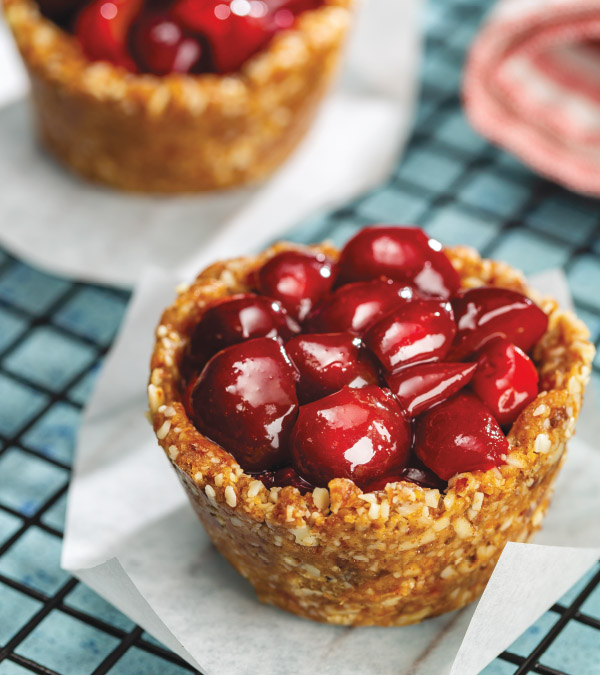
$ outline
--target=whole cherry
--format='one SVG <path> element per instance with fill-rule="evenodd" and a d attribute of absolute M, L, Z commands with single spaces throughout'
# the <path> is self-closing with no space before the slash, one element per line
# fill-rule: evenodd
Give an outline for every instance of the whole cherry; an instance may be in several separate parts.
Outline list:
<path fill-rule="evenodd" d="M 361 337 L 377 319 L 393 308 L 407 303 L 415 299 L 415 293 L 412 287 L 388 280 L 373 280 L 373 281 L 348 284 L 337 289 L 319 305 L 309 317 L 306 323 L 306 328 L 312 332 L 347 332 Z"/>
<path fill-rule="evenodd" d="M 495 338 L 484 345 L 477 355 L 477 367 L 471 382 L 471 387 L 475 393 L 491 411 L 499 424 L 503 426 L 512 424 L 521 411 L 538 395 L 538 373 L 531 359 L 517 346 L 502 338 Z"/>
<path fill-rule="evenodd" d="M 362 230 L 346 243 L 340 254 L 338 284 L 384 277 L 412 285 L 423 293 L 446 299 L 452 296 L 459 288 L 460 282 L 458 275 L 437 241 L 428 237 L 421 229 L 414 227 L 374 226 Z"/>
<path fill-rule="evenodd" d="M 365 337 L 365 344 L 375 355 L 387 371 L 391 373 L 410 364 L 441 359 L 447 354 L 456 332 L 452 309 L 450 303 L 438 300 L 416 300 L 392 310 L 371 327 Z"/>
<path fill-rule="evenodd" d="M 298 398 L 301 404 L 310 402 L 336 392 L 346 385 L 356 388 L 378 383 L 377 371 L 373 361 L 364 348 L 360 339 L 345 333 L 328 333 L 324 334 L 303 334 L 291 339 L 286 345 L 286 352 L 299 371 L 299 379 L 297 385 Z"/>
<path fill-rule="evenodd" d="M 252 2 L 241 0 L 176 0 L 171 10 L 171 15 L 187 30 L 204 36 L 209 41 L 216 72 L 221 73 L 228 73 L 236 71 L 255 53 L 263 47 L 274 34 L 276 28 L 268 18 L 269 8 L 266 2 L 258 0 Z"/>
<path fill-rule="evenodd" d="M 145 14 L 133 24 L 130 34 L 130 42 L 132 54 L 140 72 L 164 75 L 171 73 L 193 73 L 210 72 L 212 68 L 208 44 L 202 36 L 186 33 L 182 26 L 167 13 Z"/>
<path fill-rule="evenodd" d="M 94 0 L 82 9 L 77 18 L 75 26 L 75 32 L 85 54 L 90 60 L 105 60 L 134 72 L 138 69 L 129 53 L 127 42 L 128 35 L 131 25 L 141 9 L 143 0 Z"/>
<path fill-rule="evenodd" d="M 258 271 L 256 275 L 256 282 L 260 293 L 279 300 L 292 317 L 302 322 L 317 303 L 330 291 L 334 277 L 334 264 L 326 255 L 309 253 L 295 250 L 289 250 L 278 254 L 269 259 Z"/>
<path fill-rule="evenodd" d="M 480 470 L 485 471 L 504 463 L 509 444 L 498 424 L 487 407 L 475 396 L 469 392 L 460 392 L 453 397 L 426 412 L 416 419 L 414 443 L 417 455 L 424 464 L 443 480 L 448 480 L 457 473 Z"/>
<path fill-rule="evenodd" d="M 548 319 L 545 313 L 528 297 L 516 291 L 503 288 L 483 286 L 462 291 L 452 300 L 457 328 L 457 334 L 449 357 L 453 360 L 462 360 L 482 347 L 486 342 L 495 337 L 502 337 L 511 341 L 527 353 L 541 337 L 547 329 Z"/>
<path fill-rule="evenodd" d="M 248 293 L 231 296 L 208 307 L 195 327 L 190 338 L 189 356 L 195 364 L 203 365 L 212 355 L 225 347 L 258 337 L 268 337 L 285 341 L 299 332 L 300 328 L 287 314 L 278 301 L 269 298 Z"/>
<path fill-rule="evenodd" d="M 351 479 L 361 488 L 380 477 L 404 466 L 408 458 L 411 442 L 410 422 L 398 405 L 390 392 L 372 384 L 360 389 L 345 387 L 336 393 L 301 407 L 292 438 L 292 455 L 293 465 L 301 476 L 316 486 L 326 486 L 330 480 L 337 477 Z"/>
<path fill-rule="evenodd" d="M 386 485 L 402 481 L 407 481 L 418 485 L 424 488 L 430 488 L 442 490 L 446 487 L 446 483 L 430 470 L 414 458 L 410 462 L 418 465 L 412 466 L 408 466 L 393 474 L 386 476 L 375 481 L 364 488 L 364 492 L 371 492 L 385 489 Z"/>
<path fill-rule="evenodd" d="M 386 376 L 386 382 L 398 401 L 401 407 L 412 417 L 419 415 L 442 401 L 447 399 L 457 392 L 470 381 L 477 366 L 472 363 L 452 363 L 436 362 L 415 365 L 401 370 L 397 373 Z"/>
<path fill-rule="evenodd" d="M 209 438 L 229 450 L 244 469 L 250 471 L 263 471 L 277 468 L 288 461 L 288 442 L 298 411 L 298 403 L 295 389 L 296 372 L 280 344 L 271 338 L 258 338 L 225 348 L 211 358 L 195 382 L 191 395 L 192 418 L 196 427 Z"/>

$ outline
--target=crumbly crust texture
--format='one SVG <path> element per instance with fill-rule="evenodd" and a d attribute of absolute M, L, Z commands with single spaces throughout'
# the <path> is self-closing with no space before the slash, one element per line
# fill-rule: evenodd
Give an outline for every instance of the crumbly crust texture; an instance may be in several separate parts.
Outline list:
<path fill-rule="evenodd" d="M 189 192 L 219 189 L 262 180 L 285 160 L 304 135 L 335 72 L 350 23 L 352 0 L 325 0 L 325 5 L 301 15 L 293 29 L 277 34 L 267 48 L 246 62 L 239 73 L 225 76 L 137 75 L 104 62 L 89 62 L 75 38 L 41 15 L 34 0 L 2 0 L 6 15 L 29 74 L 38 133 L 45 146 L 68 167 L 87 178 L 130 191 Z"/>
<path fill-rule="evenodd" d="M 154 430 L 193 506 L 218 550 L 254 587 L 260 600 L 313 620 L 343 625 L 405 625 L 462 607 L 480 596 L 507 541 L 527 542 L 540 527 L 579 412 L 594 353 L 586 327 L 572 313 L 561 310 L 553 299 L 542 299 L 527 287 L 521 274 L 502 263 L 481 259 L 473 250 L 461 247 L 446 250 L 465 287 L 493 285 L 516 289 L 531 296 L 549 316 L 549 328 L 533 352 L 540 375 L 540 395 L 519 415 L 509 434 L 510 450 L 504 465 L 485 472 L 471 472 L 455 475 L 444 492 L 401 481 L 373 493 L 364 493 L 348 479 L 337 479 L 303 496 L 293 487 L 267 489 L 260 481 L 245 473 L 229 453 L 203 436 L 190 421 L 181 402 L 179 364 L 191 332 L 207 304 L 226 295 L 247 290 L 246 276 L 276 253 L 293 245 L 279 244 L 260 255 L 218 263 L 205 270 L 190 287 L 181 288 L 175 303 L 164 312 L 156 333 L 149 388 L 150 413 Z M 328 245 L 310 247 L 336 257 L 338 252 Z"/>

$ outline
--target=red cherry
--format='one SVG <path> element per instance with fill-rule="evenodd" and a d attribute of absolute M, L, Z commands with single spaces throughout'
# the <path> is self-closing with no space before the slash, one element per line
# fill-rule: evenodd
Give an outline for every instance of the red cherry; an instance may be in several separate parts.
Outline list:
<path fill-rule="evenodd" d="M 346 333 L 328 333 L 326 334 L 304 334 L 291 339 L 286 345 L 286 351 L 300 373 L 297 390 L 301 405 L 336 392 L 346 385 L 356 388 L 379 382 L 374 364 L 364 349 L 360 340 Z"/>
<path fill-rule="evenodd" d="M 464 363 L 436 363 L 420 364 L 403 369 L 396 373 L 386 377 L 386 382 L 398 401 L 401 407 L 412 417 L 419 415 L 457 392 L 470 381 L 476 368 L 476 364 Z"/>
<path fill-rule="evenodd" d="M 486 342 L 495 337 L 503 337 L 514 343 L 527 353 L 541 337 L 547 329 L 548 319 L 545 313 L 531 300 L 521 293 L 508 289 L 493 287 L 479 287 L 463 291 L 452 301 L 457 327 L 457 334 L 449 356 L 453 360 L 461 360 L 481 348 Z"/>
<path fill-rule="evenodd" d="M 189 355 L 195 364 L 202 365 L 214 354 L 224 348 L 253 338 L 264 337 L 286 340 L 299 332 L 299 327 L 287 314 L 278 302 L 272 299 L 252 294 L 239 294 L 227 298 L 212 305 L 205 311 L 191 336 Z"/>
<path fill-rule="evenodd" d="M 363 229 L 346 244 L 340 255 L 338 283 L 368 280 L 384 276 L 394 280 L 414 285 L 419 291 L 446 299 L 454 295 L 460 285 L 460 278 L 437 241 L 429 238 L 421 229 L 414 227 L 375 226 Z"/>
<path fill-rule="evenodd" d="M 508 441 L 487 407 L 473 394 L 466 392 L 460 392 L 452 398 L 440 404 L 417 418 L 415 429 L 415 446 L 417 455 L 425 465 L 443 479 L 448 480 L 457 473 L 480 470 L 485 471 L 504 463 L 504 458 L 509 448 Z"/>
<path fill-rule="evenodd" d="M 503 426 L 512 424 L 519 414 L 538 395 L 538 373 L 531 359 L 519 348 L 507 340 L 500 338 L 496 338 L 485 344 L 478 355 L 477 369 L 472 379 L 471 386 L 473 390 L 492 412 L 498 423 Z"/>
<path fill-rule="evenodd" d="M 227 73 L 239 70 L 243 63 L 264 46 L 273 35 L 276 29 L 268 18 L 269 10 L 268 5 L 260 0 L 249 1 L 244 0 L 177 0 L 171 9 L 171 15 L 190 31 L 196 32 L 206 37 L 210 44 L 216 71 L 220 73 Z"/>
<path fill-rule="evenodd" d="M 336 393 L 302 407 L 292 437 L 292 461 L 299 474 L 315 486 L 326 486 L 332 478 L 349 478 L 361 487 L 405 464 L 410 450 L 411 436 L 410 423 L 394 399 L 392 393 L 373 385 L 358 389 L 346 387 Z"/>
<path fill-rule="evenodd" d="M 277 299 L 294 318 L 303 321 L 315 305 L 329 293 L 333 280 L 333 272 L 334 266 L 331 260 L 324 255 L 320 254 L 315 255 L 297 251 L 285 251 L 268 260 L 257 273 L 257 285 L 260 293 Z"/>
<path fill-rule="evenodd" d="M 414 459 L 410 461 L 416 461 L 420 466 L 410 466 L 406 467 L 397 473 L 386 476 L 371 483 L 365 488 L 366 493 L 385 489 L 387 484 L 402 481 L 406 481 L 414 483 L 422 487 L 443 490 L 446 486 L 446 482 L 442 480 L 418 461 Z"/>
<path fill-rule="evenodd" d="M 224 349 L 211 358 L 196 381 L 191 397 L 191 403 L 194 423 L 200 431 L 232 453 L 243 468 L 250 471 L 270 470 L 285 463 L 288 456 L 288 440 L 298 412 L 298 406 L 295 388 L 296 372 L 279 343 L 271 338 L 257 338 Z"/>
<path fill-rule="evenodd" d="M 38 4 L 43 15 L 62 26 L 66 27 L 69 23 L 69 19 L 73 16 L 73 12 L 78 11 L 83 4 L 80 0 L 38 0 Z"/>
<path fill-rule="evenodd" d="M 185 33 L 181 26 L 166 13 L 158 13 L 144 16 L 133 25 L 130 36 L 130 40 L 133 56 L 140 71 L 162 75 L 170 73 L 190 73 L 211 72 L 211 68 L 209 52 L 206 41 L 202 37 Z"/>
<path fill-rule="evenodd" d="M 86 56 L 92 60 L 104 60 L 136 72 L 136 66 L 127 49 L 127 38 L 130 27 L 141 7 L 143 0 L 95 0 L 82 9 L 76 21 L 75 32 Z"/>
<path fill-rule="evenodd" d="M 412 363 L 442 359 L 448 351 L 456 332 L 452 310 L 450 303 L 437 300 L 417 300 L 392 310 L 371 327 L 365 337 L 366 344 L 389 373 Z"/>
<path fill-rule="evenodd" d="M 339 288 L 328 297 L 315 311 L 309 318 L 307 322 L 307 328 L 315 332 L 348 332 L 355 335 L 363 335 L 370 326 L 381 316 L 393 308 L 411 301 L 415 296 L 413 288 L 396 282 L 383 280 L 372 281 L 348 284 Z"/>

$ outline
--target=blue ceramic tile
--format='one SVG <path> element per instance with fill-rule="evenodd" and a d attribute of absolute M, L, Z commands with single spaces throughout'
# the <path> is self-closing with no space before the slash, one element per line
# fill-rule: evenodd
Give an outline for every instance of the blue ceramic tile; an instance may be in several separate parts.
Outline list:
<path fill-rule="evenodd" d="M 0 510 L 0 546 L 18 531 L 23 525 L 23 521 L 15 515 L 2 510 Z"/>
<path fill-rule="evenodd" d="M 544 614 L 519 637 L 506 651 L 514 653 L 521 656 L 526 656 L 533 651 L 554 625 L 561 616 L 557 613 L 548 611 Z"/>
<path fill-rule="evenodd" d="M 63 675 L 82 675 L 93 672 L 98 666 L 119 643 L 118 639 L 61 612 L 53 610 L 15 650 L 19 654 L 59 672 Z"/>
<path fill-rule="evenodd" d="M 6 661 L 0 662 L 0 675 L 30 675 L 33 671 L 23 667 L 9 660 L 4 660 Z"/>
<path fill-rule="evenodd" d="M 353 236 L 361 229 L 362 224 L 356 221 L 337 221 L 335 228 L 328 232 L 327 237 L 333 241 L 334 245 L 340 248 Z"/>
<path fill-rule="evenodd" d="M 62 587 L 69 577 L 68 573 L 60 569 L 61 539 L 32 525 L 0 558 L 0 573 L 30 587 L 47 594 L 52 594 Z"/>
<path fill-rule="evenodd" d="M 168 648 L 162 643 L 155 638 L 149 633 L 145 631 L 144 631 L 141 636 L 141 637 L 144 641 L 155 645 L 164 649 Z"/>
<path fill-rule="evenodd" d="M 457 160 L 439 154 L 432 150 L 424 149 L 416 149 L 410 153 L 402 163 L 398 172 L 398 176 L 422 187 L 434 191 L 443 191 L 450 187 L 463 171 L 463 164 Z"/>
<path fill-rule="evenodd" d="M 439 240 L 445 245 L 450 246 L 468 243 L 468 245 L 480 250 L 487 246 L 499 233 L 500 226 L 498 222 L 492 219 L 474 215 L 458 205 L 453 204 L 436 211 L 426 223 L 425 228 L 430 235 Z"/>
<path fill-rule="evenodd" d="M 598 224 L 598 214 L 579 210 L 565 200 L 559 197 L 550 197 L 533 210 L 526 218 L 527 224 L 543 233 L 549 233 L 566 242 L 581 245 L 588 239 Z"/>
<path fill-rule="evenodd" d="M 513 675 L 518 668 L 518 666 L 499 659 L 496 659 L 485 668 L 481 671 L 480 675 Z"/>
<path fill-rule="evenodd" d="M 374 193 L 363 200 L 358 209 L 360 215 L 374 223 L 379 222 L 394 224 L 415 222 L 426 209 L 428 205 L 426 200 L 416 195 L 388 188 Z"/>
<path fill-rule="evenodd" d="M 28 324 L 27 321 L 7 309 L 0 307 L 0 351 L 2 351 L 23 333 Z"/>
<path fill-rule="evenodd" d="M 573 620 L 571 620 L 556 639 L 539 659 L 542 664 L 573 675 L 598 675 L 600 671 L 600 639 L 598 630 Z"/>
<path fill-rule="evenodd" d="M 529 197 L 529 190 L 496 174 L 484 173 L 475 173 L 464 185 L 460 192 L 459 199 L 465 203 L 485 210 L 502 217 L 507 218 L 514 216 Z"/>
<path fill-rule="evenodd" d="M 42 326 L 30 332 L 25 340 L 20 343 L 4 360 L 4 366 L 6 370 L 19 374 L 34 383 L 45 387 L 53 391 L 59 391 L 73 378 L 88 367 L 96 357 L 96 350 L 90 346 L 72 338 L 63 335 L 48 327 Z"/>
<path fill-rule="evenodd" d="M 590 616 L 596 619 L 600 620 L 600 585 L 598 585 L 592 592 L 591 594 L 582 605 L 580 609 L 581 612 Z M 600 640 L 600 634 L 599 637 Z"/>
<path fill-rule="evenodd" d="M 146 652 L 138 648 L 134 647 L 129 649 L 109 671 L 110 675 L 189 675 L 190 670 L 172 663 L 158 656 Z"/>
<path fill-rule="evenodd" d="M 80 582 L 66 597 L 64 601 L 65 605 L 97 618 L 106 623 L 127 632 L 131 631 L 135 627 L 135 623 L 85 585 Z"/>
<path fill-rule="evenodd" d="M 600 294 L 597 289 L 600 289 L 600 256 L 594 256 L 589 254 L 585 254 L 578 257 L 569 270 L 568 275 L 571 290 L 576 301 L 580 301 L 600 311 Z"/>
<path fill-rule="evenodd" d="M 14 263 L 0 278 L 0 299 L 23 309 L 37 315 L 44 313 L 71 286 L 68 281 L 51 276 L 20 263 Z"/>
<path fill-rule="evenodd" d="M 17 632 L 43 607 L 43 603 L 20 592 L 10 587 L 0 583 L 0 646 L 4 645 L 12 639 Z"/>
<path fill-rule="evenodd" d="M 0 457 L 0 502 L 27 517 L 34 515 L 45 502 L 68 482 L 68 472 L 45 461 L 32 456 L 15 448 L 9 448 Z"/>
<path fill-rule="evenodd" d="M 84 405 L 87 401 L 92 391 L 101 368 L 101 364 L 96 362 L 90 369 L 68 392 L 68 396 L 75 404 Z"/>
<path fill-rule="evenodd" d="M 557 603 L 567 607 L 574 602 L 577 597 L 584 589 L 594 576 L 600 569 L 600 563 L 598 563 L 590 570 L 575 584 L 567 592 Z"/>
<path fill-rule="evenodd" d="M 8 259 L 8 257 L 6 253 L 0 249 L 0 265 L 3 265 Z"/>
<path fill-rule="evenodd" d="M 562 267 L 569 258 L 570 251 L 566 245 L 558 245 L 539 235 L 524 229 L 513 229 L 508 232 L 492 250 L 491 257 L 506 262 L 527 274 L 534 274 L 543 270 L 555 267 Z"/>
<path fill-rule="evenodd" d="M 77 335 L 85 337 L 102 346 L 108 345 L 113 338 L 119 326 L 127 304 L 120 298 L 104 290 L 93 287 L 84 287 L 65 303 L 53 317 L 53 322 Z"/>
<path fill-rule="evenodd" d="M 65 493 L 50 507 L 46 510 L 44 512 L 41 518 L 42 523 L 61 532 L 64 530 L 65 519 L 66 517 L 67 497 L 67 493 Z"/>
<path fill-rule="evenodd" d="M 461 75 L 460 69 L 455 66 L 447 57 L 447 53 L 440 50 L 436 50 L 427 54 L 422 72 L 422 84 L 425 86 L 431 86 L 441 91 L 450 93 L 456 91 L 459 86 Z"/>
<path fill-rule="evenodd" d="M 81 411 L 68 403 L 60 401 L 52 406 L 23 436 L 21 440 L 25 446 L 53 459 L 70 465 L 73 457 L 76 437 L 80 421 Z"/>
<path fill-rule="evenodd" d="M 476 154 L 487 147 L 487 142 L 472 129 L 464 116 L 459 110 L 450 114 L 439 124 L 435 134 L 436 138 L 464 153 L 469 153 Z"/>
<path fill-rule="evenodd" d="M 46 395 L 26 385 L 20 383 L 0 373 L 0 400 L 2 404 L 0 408 L 0 433 L 10 438 L 35 417 L 46 405 L 49 399 Z"/>

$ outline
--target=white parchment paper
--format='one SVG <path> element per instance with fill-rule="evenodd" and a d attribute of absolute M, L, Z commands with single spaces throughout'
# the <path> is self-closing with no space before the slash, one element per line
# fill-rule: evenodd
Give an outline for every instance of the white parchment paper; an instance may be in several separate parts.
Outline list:
<path fill-rule="evenodd" d="M 67 172 L 41 150 L 32 134 L 29 108 L 25 99 L 14 98 L 25 89 L 24 75 L 5 27 L 0 25 L 0 107 L 0 176 L 0 243 L 18 256 L 52 272 L 85 280 L 132 285 L 148 264 L 173 269 L 183 263 L 191 252 L 207 246 L 226 230 L 235 248 L 231 253 L 242 252 L 317 211 L 337 204 L 381 182 L 393 168 L 408 131 L 412 116 L 420 54 L 418 16 L 421 0 L 362 0 L 346 54 L 344 73 L 335 91 L 326 100 L 310 132 L 288 162 L 267 182 L 257 187 L 195 196 L 145 196 L 128 194 L 85 183 Z"/>
<path fill-rule="evenodd" d="M 341 628 L 314 623 L 258 603 L 251 588 L 212 547 L 156 441 L 143 413 L 147 407 L 145 388 L 154 329 L 162 309 L 173 300 L 176 279 L 160 270 L 149 270 L 138 285 L 121 332 L 107 360 L 83 420 L 70 490 L 62 564 L 155 636 L 208 675 L 245 675 L 259 671 L 264 675 L 309 675 L 317 669 L 323 675 L 475 675 L 558 599 L 600 557 L 600 535 L 595 516 L 600 510 L 600 455 L 596 443 L 600 433 L 598 412 L 589 393 L 543 531 L 534 544 L 508 544 L 479 604 L 417 625 L 403 628 Z M 560 271 L 539 278 L 537 287 L 568 303 L 566 284 Z M 198 269 L 207 262 L 205 253 L 198 260 Z"/>

